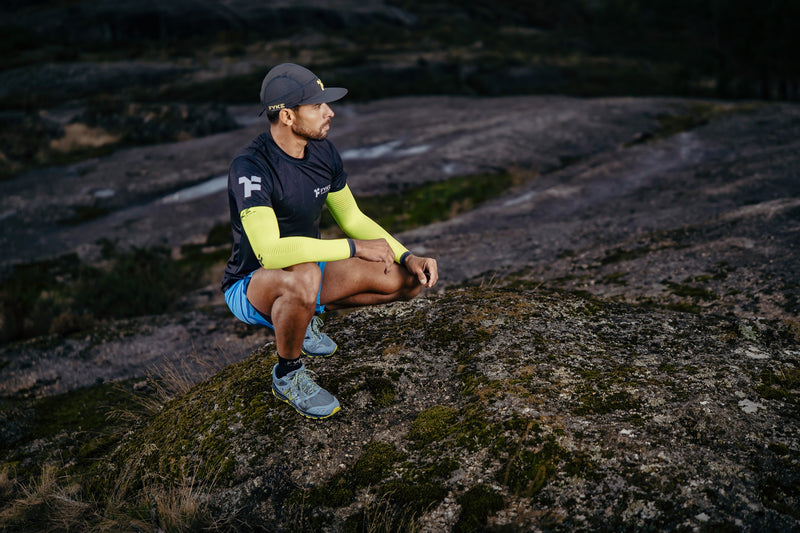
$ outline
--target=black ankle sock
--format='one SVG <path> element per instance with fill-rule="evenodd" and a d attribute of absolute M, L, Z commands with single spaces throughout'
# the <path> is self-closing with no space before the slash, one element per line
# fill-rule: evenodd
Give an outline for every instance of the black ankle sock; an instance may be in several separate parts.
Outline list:
<path fill-rule="evenodd" d="M 302 366 L 302 362 L 300 358 L 292 359 L 286 359 L 282 357 L 278 356 L 278 365 L 275 372 L 277 378 L 282 378 L 289 373 L 293 371 L 298 370 Z"/>

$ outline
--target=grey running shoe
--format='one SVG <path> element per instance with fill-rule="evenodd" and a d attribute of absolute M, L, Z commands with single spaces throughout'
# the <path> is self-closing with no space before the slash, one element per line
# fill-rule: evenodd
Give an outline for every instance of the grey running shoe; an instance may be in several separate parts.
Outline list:
<path fill-rule="evenodd" d="M 320 331 L 323 322 L 321 317 L 314 315 L 306 331 L 302 347 L 302 354 L 313 357 L 326 357 L 332 355 L 337 349 L 337 344 L 326 335 Z"/>
<path fill-rule="evenodd" d="M 273 380 L 272 389 L 274 396 L 292 406 L 301 414 L 309 418 L 318 419 L 327 418 L 340 410 L 340 405 L 337 399 L 327 391 L 315 383 L 313 379 L 316 374 L 312 371 L 306 369 L 305 365 L 281 378 L 277 378 L 275 372 L 278 365 L 274 365 L 272 373 Z"/>

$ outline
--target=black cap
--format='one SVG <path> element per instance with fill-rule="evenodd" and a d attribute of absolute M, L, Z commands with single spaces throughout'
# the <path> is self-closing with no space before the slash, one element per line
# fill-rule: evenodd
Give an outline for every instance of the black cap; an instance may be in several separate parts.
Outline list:
<path fill-rule="evenodd" d="M 283 63 L 272 68 L 264 78 L 261 89 L 261 101 L 266 111 L 271 111 L 286 108 L 292 108 L 298 105 L 308 104 L 329 103 L 340 99 L 347 93 L 347 89 L 336 87 L 326 88 L 318 77 L 309 70 L 299 65 L 291 63 Z"/>

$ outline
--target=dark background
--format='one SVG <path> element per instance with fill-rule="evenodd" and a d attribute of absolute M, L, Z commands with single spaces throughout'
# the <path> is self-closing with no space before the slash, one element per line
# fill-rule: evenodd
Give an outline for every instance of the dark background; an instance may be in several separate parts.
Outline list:
<path fill-rule="evenodd" d="M 248 45 L 285 39 L 315 30 L 323 37 L 290 44 L 286 55 L 306 49 L 312 68 L 317 58 L 336 77 L 363 75 L 354 97 L 365 99 L 400 94 L 450 93 L 484 95 L 553 92 L 584 95 L 631 94 L 664 94 L 729 98 L 800 100 L 800 64 L 797 57 L 800 39 L 800 3 L 795 0 L 533 0 L 526 2 L 506 0 L 479 0 L 472 2 L 403 0 L 361 3 L 363 8 L 337 7 L 337 2 L 292 2 L 280 7 L 271 2 L 105 1 L 5 1 L 0 26 L 0 68 L 11 69 L 51 62 L 196 59 L 201 52 L 232 57 L 248 55 Z M 52 82 L 6 90 L 1 108 L 30 110 L 74 96 L 55 89 Z M 250 94 L 195 88 L 180 98 L 247 100 Z M 93 93 L 102 87 L 85 86 L 84 93 Z M 417 61 L 409 66 L 407 58 L 417 54 Z M 263 77 L 263 68 L 252 74 Z"/>
<path fill-rule="evenodd" d="M 664 95 L 707 98 L 797 101 L 800 97 L 800 3 L 796 0 L 530 0 L 479 0 L 474 2 L 401 0 L 356 2 L 307 0 L 299 2 L 145 0 L 13 0 L 0 6 L 0 178 L 8 178 L 33 167 L 68 163 L 109 152 L 117 147 L 179 140 L 179 133 L 196 137 L 236 127 L 218 106 L 258 102 L 254 92 L 269 67 L 284 60 L 301 63 L 315 71 L 329 85 L 349 87 L 349 101 L 424 94 L 495 96 L 518 94 L 559 94 L 577 96 Z M 47 142 L 64 137 L 63 124 L 71 119 L 116 135 L 116 142 L 70 150 L 49 148 Z M 81 111 L 59 122 L 45 112 L 66 106 Z"/>

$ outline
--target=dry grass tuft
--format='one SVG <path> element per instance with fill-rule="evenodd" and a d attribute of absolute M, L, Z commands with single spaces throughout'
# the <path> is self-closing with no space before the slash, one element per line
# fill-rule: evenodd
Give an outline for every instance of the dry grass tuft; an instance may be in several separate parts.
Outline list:
<path fill-rule="evenodd" d="M 79 500 L 80 486 L 73 483 L 64 486 L 59 476 L 60 469 L 56 465 L 48 464 L 43 467 L 40 476 L 29 485 L 15 483 L 8 479 L 7 470 L 0 479 L 0 484 L 4 491 L 16 496 L 4 510 L 0 511 L 0 527 L 12 531 L 21 526 L 29 530 L 45 531 L 86 530 L 93 513 L 92 506 Z"/>

